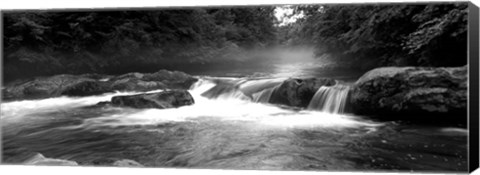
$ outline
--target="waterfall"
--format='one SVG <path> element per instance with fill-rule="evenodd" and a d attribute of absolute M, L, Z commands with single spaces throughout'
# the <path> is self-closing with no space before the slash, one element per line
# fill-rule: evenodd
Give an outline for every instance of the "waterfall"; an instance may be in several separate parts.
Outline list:
<path fill-rule="evenodd" d="M 202 79 L 198 79 L 198 81 L 193 84 L 190 88 L 189 90 L 193 93 L 198 94 L 196 93 L 200 94 L 214 87 L 216 84 L 210 80 Z"/>
<path fill-rule="evenodd" d="M 253 99 L 254 102 L 261 103 L 268 103 L 273 92 L 278 86 L 276 86 L 272 88 L 265 89 L 257 93 L 255 93 L 252 95 Z"/>
<path fill-rule="evenodd" d="M 337 84 L 338 85 L 327 87 L 328 86 L 323 86 L 319 88 L 313 97 L 308 106 L 308 109 L 322 111 L 332 113 L 343 113 L 344 111 L 345 106 L 349 90 L 349 86 L 348 86 Z"/>
<path fill-rule="evenodd" d="M 190 91 L 194 93 L 210 99 L 236 99 L 256 102 L 261 103 L 268 103 L 269 100 L 275 88 L 279 86 L 284 80 L 280 78 L 270 79 L 240 79 L 210 77 L 206 78 L 202 78 L 197 82 L 191 86 Z"/>

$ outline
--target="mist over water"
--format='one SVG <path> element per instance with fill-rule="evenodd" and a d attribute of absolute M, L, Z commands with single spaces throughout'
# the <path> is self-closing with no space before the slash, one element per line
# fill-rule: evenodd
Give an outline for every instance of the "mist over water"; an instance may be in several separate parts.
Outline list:
<path fill-rule="evenodd" d="M 217 77 L 235 77 L 239 78 L 246 77 L 280 78 L 297 77 L 327 77 L 343 81 L 354 82 L 367 70 L 358 70 L 338 62 L 334 61 L 334 58 L 323 56 L 315 56 L 313 48 L 307 47 L 291 48 L 276 47 L 268 49 L 261 49 L 244 56 L 238 59 L 242 60 L 242 64 L 209 64 L 209 63 L 176 67 L 173 69 L 182 71 L 193 75 Z"/>

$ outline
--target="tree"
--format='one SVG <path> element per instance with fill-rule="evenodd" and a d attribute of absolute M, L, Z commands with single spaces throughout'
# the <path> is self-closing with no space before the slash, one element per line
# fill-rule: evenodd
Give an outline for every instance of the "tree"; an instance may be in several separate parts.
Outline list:
<path fill-rule="evenodd" d="M 467 5 L 463 3 L 450 3 L 448 4 L 419 4 L 409 5 L 405 4 L 393 5 L 330 5 L 318 6 L 312 5 L 295 7 L 295 13 L 304 13 L 304 18 L 289 26 L 295 44 L 310 44 L 316 46 L 317 55 L 328 54 L 339 60 L 364 65 L 369 68 L 379 66 L 389 65 L 440 66 L 458 66 L 466 64 L 466 31 Z"/>
<path fill-rule="evenodd" d="M 102 73 L 121 73 L 127 71 L 145 70 L 145 66 L 157 69 L 166 67 L 173 64 L 224 62 L 231 58 L 232 53 L 267 45 L 273 41 L 275 36 L 274 18 L 273 13 L 274 7 L 242 7 L 238 8 L 205 8 L 146 10 L 129 11 L 51 12 L 47 11 L 25 12 L 12 12 L 4 13 L 5 73 L 6 79 L 46 74 L 95 72 Z"/>

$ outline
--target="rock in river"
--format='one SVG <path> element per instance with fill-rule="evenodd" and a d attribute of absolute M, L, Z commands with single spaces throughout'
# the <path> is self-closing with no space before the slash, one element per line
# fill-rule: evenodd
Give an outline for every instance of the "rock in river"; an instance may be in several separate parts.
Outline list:
<path fill-rule="evenodd" d="M 462 67 L 448 68 L 405 67 L 390 67 L 378 68 L 370 71 L 365 74 L 357 81 L 352 89 L 350 101 L 354 112 L 358 114 L 375 115 L 386 117 L 397 117 L 408 118 L 416 120 L 428 120 L 435 119 L 435 122 L 446 121 L 466 122 L 467 116 L 467 66 Z"/>
<path fill-rule="evenodd" d="M 100 81 L 86 80 L 87 81 L 82 81 L 71 85 L 63 89 L 60 93 L 61 95 L 74 96 L 85 96 L 96 95 L 105 93 L 109 92 L 113 92 L 112 91 L 106 84 L 106 83 Z"/>
<path fill-rule="evenodd" d="M 318 89 L 322 86 L 331 86 L 336 84 L 335 80 L 328 78 L 313 78 L 303 79 L 291 78 L 286 80 L 272 92 L 272 94 L 269 100 L 269 103 L 278 104 L 295 107 L 307 107 L 312 98 Z"/>
<path fill-rule="evenodd" d="M 174 108 L 182 106 L 194 104 L 194 100 L 188 91 L 184 90 L 171 90 L 155 93 L 149 93 L 133 95 L 125 96 L 114 96 L 111 100 L 111 104 L 115 106 L 123 106 L 135 108 L 156 108 L 161 109 L 170 108 Z"/>
<path fill-rule="evenodd" d="M 188 89 L 197 79 L 183 72 L 175 71 L 160 70 L 160 71 L 153 73 L 148 73 L 144 74 L 140 73 L 130 73 L 118 76 L 114 76 L 95 74 L 73 75 L 68 75 L 66 74 L 47 77 L 40 77 L 29 80 L 12 82 L 2 88 L 2 100 L 9 100 L 36 99 L 56 97 L 62 95 L 69 96 L 85 96 L 102 94 L 107 92 L 120 91 L 147 91 L 161 89 Z"/>
<path fill-rule="evenodd" d="M 77 75 L 63 75 L 57 75 L 49 77 L 42 77 L 38 78 L 28 81 L 20 81 L 12 83 L 6 86 L 3 90 L 3 100 L 28 99 L 33 99 L 54 97 L 62 95 L 68 95 L 79 96 L 104 93 L 108 91 L 108 89 L 102 87 L 96 80 L 89 78 Z"/>
<path fill-rule="evenodd" d="M 191 85 L 197 81 L 197 79 L 185 73 L 177 71 L 160 70 L 160 71 L 153 73 L 141 74 L 143 73 L 131 73 L 125 74 L 109 79 L 108 83 L 110 83 L 110 89 L 120 91 L 147 91 L 159 89 L 189 89 Z"/>

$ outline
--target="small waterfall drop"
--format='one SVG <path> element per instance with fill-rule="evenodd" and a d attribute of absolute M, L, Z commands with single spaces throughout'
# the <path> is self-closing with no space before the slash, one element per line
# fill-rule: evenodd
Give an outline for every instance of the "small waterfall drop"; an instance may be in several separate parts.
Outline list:
<path fill-rule="evenodd" d="M 210 80 L 202 79 L 200 79 L 192 85 L 189 90 L 193 93 L 198 94 L 200 94 L 212 88 L 217 84 L 215 83 Z"/>
<path fill-rule="evenodd" d="M 261 103 L 268 103 L 273 92 L 278 86 L 276 86 L 272 88 L 265 89 L 259 92 L 252 95 L 253 99 L 254 102 Z"/>
<path fill-rule="evenodd" d="M 338 85 L 330 86 L 324 86 L 320 87 L 312 98 L 307 108 L 311 110 L 315 110 L 322 111 L 330 113 L 343 113 L 346 103 L 349 90 L 349 86 L 337 84 Z"/>
<path fill-rule="evenodd" d="M 236 78 L 238 79 L 226 78 L 209 77 L 207 78 L 202 78 L 190 87 L 190 91 L 203 97 L 210 99 L 231 99 L 238 100 L 251 101 L 261 103 L 268 103 L 269 100 L 275 88 L 279 86 L 283 81 L 284 79 L 277 78 L 273 79 L 244 79 Z"/>

